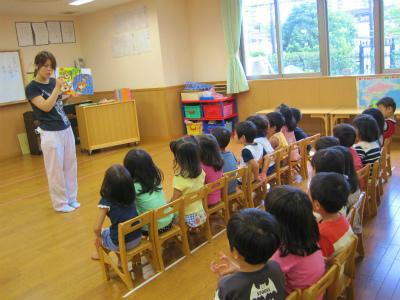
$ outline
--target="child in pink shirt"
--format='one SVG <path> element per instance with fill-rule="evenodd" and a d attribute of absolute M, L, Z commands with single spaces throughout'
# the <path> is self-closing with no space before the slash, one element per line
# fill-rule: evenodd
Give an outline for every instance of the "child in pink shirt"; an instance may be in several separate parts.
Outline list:
<path fill-rule="evenodd" d="M 319 232 L 317 223 L 313 214 L 312 204 L 306 193 L 296 187 L 290 186 L 279 186 L 271 190 L 267 195 L 265 202 L 265 209 L 275 217 L 279 223 L 281 235 L 281 245 L 271 259 L 278 263 L 285 276 L 286 293 L 289 294 L 296 288 L 301 289 L 307 288 L 319 280 L 325 274 L 325 262 L 321 251 L 318 244 L 319 238 Z"/>
<path fill-rule="evenodd" d="M 223 177 L 223 168 L 224 162 L 220 153 L 218 143 L 215 137 L 210 134 L 198 136 L 198 140 L 200 148 L 200 154 L 201 164 L 202 168 L 205 173 L 205 184 L 211 183 Z M 216 190 L 208 195 L 208 205 L 211 206 L 217 204 L 221 199 L 221 190 Z"/>
<path fill-rule="evenodd" d="M 348 198 L 350 191 L 350 187 L 345 178 L 342 174 L 322 172 L 317 174 L 312 178 L 310 186 L 310 192 L 313 202 L 315 211 L 320 215 L 322 219 L 319 224 L 320 238 L 319 244 L 325 258 L 329 259 L 333 257 L 351 243 L 352 239 L 351 239 L 354 234 L 345 216 L 340 213 L 341 209 L 347 204 Z"/>
<path fill-rule="evenodd" d="M 282 104 L 276 109 L 284 116 L 285 120 L 285 124 L 281 129 L 281 131 L 285 137 L 289 145 L 290 145 L 296 142 L 294 131 L 297 125 L 292 113 L 289 107 L 283 104 Z M 291 161 L 296 161 L 300 160 L 300 156 L 299 149 L 293 149 L 291 153 Z"/>

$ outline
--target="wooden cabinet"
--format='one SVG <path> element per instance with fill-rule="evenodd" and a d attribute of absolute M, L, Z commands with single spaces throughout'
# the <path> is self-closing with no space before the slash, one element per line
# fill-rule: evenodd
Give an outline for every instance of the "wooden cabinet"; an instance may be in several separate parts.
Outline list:
<path fill-rule="evenodd" d="M 95 105 L 77 106 L 76 110 L 80 140 L 81 150 L 86 150 L 90 153 L 94 150 L 123 144 L 134 143 L 138 143 L 140 139 L 138 124 L 136 105 L 135 100 L 130 101 Z"/>

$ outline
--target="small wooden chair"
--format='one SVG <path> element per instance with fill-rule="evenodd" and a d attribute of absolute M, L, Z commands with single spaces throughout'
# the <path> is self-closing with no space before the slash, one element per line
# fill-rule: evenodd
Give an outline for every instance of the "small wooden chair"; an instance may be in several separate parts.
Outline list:
<path fill-rule="evenodd" d="M 280 185 L 284 183 L 287 184 L 291 185 L 292 183 L 291 169 L 290 158 L 290 147 L 284 147 L 278 151 L 275 167 L 277 175 L 277 179 L 278 185 Z M 288 182 L 283 182 L 286 181 Z"/>
<path fill-rule="evenodd" d="M 354 291 L 353 282 L 355 275 L 355 257 L 357 245 L 357 237 L 354 235 L 352 238 L 352 242 L 344 249 L 339 253 L 336 256 L 333 261 L 333 264 L 338 266 L 339 270 L 337 278 L 332 286 L 328 290 L 328 299 L 336 300 L 340 297 L 346 292 L 347 296 L 346 299 L 350 300 L 354 299 Z"/>
<path fill-rule="evenodd" d="M 304 162 L 303 156 L 307 154 L 306 148 L 304 148 L 304 139 L 291 144 L 290 145 L 289 153 L 291 153 L 294 151 L 298 151 L 300 156 L 299 160 L 295 161 L 289 160 L 290 167 L 292 171 L 295 171 L 301 176 L 303 180 L 305 179 Z M 291 178 L 290 182 L 294 182 L 294 178 Z M 290 176 L 293 176 L 292 172 L 291 172 Z"/>
<path fill-rule="evenodd" d="M 247 192 L 248 172 L 249 168 L 246 166 L 223 174 L 224 175 L 226 182 L 225 186 L 223 190 L 223 199 L 227 208 L 226 212 L 228 220 L 229 220 L 232 210 L 233 203 L 237 203 L 240 207 L 245 208 L 247 205 Z M 229 184 L 232 180 L 237 182 L 240 180 L 241 184 L 236 186 L 236 192 L 229 194 Z"/>
<path fill-rule="evenodd" d="M 385 139 L 384 144 L 384 148 L 386 149 L 385 158 L 385 171 L 387 175 L 388 176 L 392 176 L 392 172 L 391 157 L 391 150 L 392 138 L 387 138 L 389 139 Z M 386 180 L 387 182 L 387 179 Z"/>
<path fill-rule="evenodd" d="M 187 257 L 190 253 L 190 250 L 187 235 L 185 231 L 185 225 L 183 204 L 183 197 L 180 198 L 161 207 L 160 207 L 154 211 L 154 238 L 156 246 L 161 271 L 165 271 L 165 267 L 162 256 L 162 247 L 165 242 L 170 239 L 176 237 L 180 237 L 180 240 L 183 252 Z M 171 215 L 175 215 L 175 219 L 170 230 L 162 233 L 158 232 L 158 227 L 157 222 L 161 219 Z"/>
<path fill-rule="evenodd" d="M 304 173 L 304 178 L 308 178 L 309 175 L 308 170 L 308 162 L 310 162 L 312 158 L 315 153 L 315 149 L 315 145 L 319 138 L 320 138 L 321 134 L 317 134 L 312 136 L 311 136 L 304 139 L 302 145 L 304 149 L 303 150 L 304 155 L 302 157 L 303 161 Z M 312 150 L 309 152 L 307 151 L 308 147 L 310 147 L 314 150 Z"/>
<path fill-rule="evenodd" d="M 369 188 L 370 187 L 369 183 L 371 172 L 371 164 L 368 164 L 361 169 L 357 171 L 358 179 L 359 177 L 360 187 L 361 191 L 365 193 L 365 199 L 366 199 L 365 203 L 366 209 L 364 209 L 363 215 L 367 214 L 368 216 L 369 214 L 369 199 L 370 195 Z"/>
<path fill-rule="evenodd" d="M 206 192 L 204 199 L 203 206 L 207 215 L 207 223 L 208 223 L 207 227 L 210 231 L 207 235 L 210 239 L 216 236 L 220 234 L 218 233 L 213 237 L 211 230 L 211 225 L 210 219 L 211 215 L 220 213 L 222 210 L 225 224 L 225 226 L 228 222 L 228 213 L 229 207 L 227 207 L 227 201 L 224 200 L 224 195 L 223 191 L 225 187 L 226 183 L 226 179 L 227 178 L 223 177 L 211 183 L 210 183 L 205 186 Z M 208 206 L 208 195 L 216 191 L 220 191 L 221 196 L 221 200 L 213 206 Z"/>
<path fill-rule="evenodd" d="M 369 188 L 368 192 L 370 193 L 369 202 L 368 201 L 369 205 L 368 204 L 369 210 L 369 216 L 376 216 L 377 214 L 377 208 L 380 203 L 380 199 L 379 180 L 379 168 L 380 164 L 378 159 L 372 166 L 372 171 L 369 183 Z"/>
<path fill-rule="evenodd" d="M 273 185 L 277 185 L 278 183 L 276 168 L 278 162 L 279 164 L 278 157 L 279 150 L 275 150 L 277 151 L 272 152 L 267 155 L 268 158 L 266 163 L 267 163 L 270 168 L 271 163 L 274 162 L 274 171 L 269 174 L 267 174 L 266 181 L 267 184 Z"/>
<path fill-rule="evenodd" d="M 327 271 L 316 283 L 302 291 L 302 300 L 314 300 L 318 299 L 321 295 L 325 295 L 326 291 L 334 284 L 337 279 L 339 270 L 339 266 L 334 264 Z M 327 298 L 327 299 L 332 300 L 331 298 Z"/>
<path fill-rule="evenodd" d="M 115 263 L 110 255 L 110 251 L 102 247 L 98 249 L 99 255 L 104 277 L 108 280 L 110 279 L 109 270 L 110 265 L 116 273 L 129 289 L 133 289 L 133 283 L 132 278 L 128 269 L 128 262 L 133 260 L 137 256 L 147 251 L 150 252 L 151 256 L 149 256 L 150 261 L 156 271 L 160 270 L 157 252 L 154 239 L 154 224 L 153 211 L 148 211 L 146 213 L 122 223 L 119 223 L 118 230 L 119 252 L 114 252 L 119 258 L 121 263 L 120 267 Z M 147 239 L 142 238 L 140 244 L 134 248 L 129 250 L 126 249 L 125 236 L 133 231 L 140 230 L 144 225 L 148 225 L 149 231 L 149 235 Z"/>
<path fill-rule="evenodd" d="M 286 300 L 302 300 L 301 294 L 301 290 L 297 289 L 293 290 L 285 299 Z"/>
<path fill-rule="evenodd" d="M 205 211 L 204 205 L 207 192 L 207 188 L 205 186 L 194 192 L 189 193 L 183 196 L 184 208 L 184 212 L 188 206 L 198 201 L 201 202 L 204 209 Z M 205 230 L 205 234 L 208 241 L 212 238 L 211 234 L 211 230 L 209 222 L 206 221 L 206 222 L 199 227 Z M 186 234 L 190 233 L 189 232 L 189 228 L 185 222 Z M 195 249 L 196 250 L 200 247 L 198 247 Z M 204 245 L 205 243 L 201 244 Z M 194 250 L 191 251 L 192 253 Z"/>
<path fill-rule="evenodd" d="M 388 182 L 388 178 L 389 176 L 388 172 L 387 159 L 387 146 L 385 146 L 386 143 L 387 145 L 386 140 L 384 145 L 381 149 L 380 168 L 380 170 L 381 184 L 383 180 L 386 184 Z"/>
<path fill-rule="evenodd" d="M 365 205 L 366 201 L 366 193 L 362 192 L 359 197 L 358 201 L 350 208 L 350 212 L 353 211 L 353 215 L 350 219 L 350 221 L 348 217 L 349 222 L 353 229 L 353 232 L 356 227 L 354 226 L 362 226 L 363 222 L 363 218 Z M 358 239 L 357 250 L 358 254 L 362 257 L 364 257 L 365 253 L 363 239 L 363 233 L 364 232 L 359 232 L 354 233 L 357 235 Z M 356 220 L 357 222 L 359 224 L 356 224 Z M 356 219 L 359 218 L 358 220 Z"/>

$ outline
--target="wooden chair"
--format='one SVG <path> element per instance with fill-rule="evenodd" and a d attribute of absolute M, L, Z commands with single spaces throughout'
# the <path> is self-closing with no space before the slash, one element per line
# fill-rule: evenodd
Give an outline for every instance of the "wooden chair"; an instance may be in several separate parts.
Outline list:
<path fill-rule="evenodd" d="M 231 213 L 233 209 L 233 203 L 237 203 L 240 207 L 245 208 L 247 204 L 247 197 L 248 167 L 244 167 L 225 173 L 224 175 L 226 182 L 225 186 L 223 190 L 223 199 L 227 208 L 226 213 L 228 221 L 229 220 Z M 238 182 L 240 179 L 241 185 L 236 185 L 236 190 L 233 194 L 229 194 L 229 184 L 232 180 Z"/>
<path fill-rule="evenodd" d="M 368 205 L 369 209 L 369 216 L 376 216 L 377 214 L 377 208 L 379 203 L 380 205 L 380 200 L 379 179 L 379 164 L 380 166 L 379 160 L 376 160 L 372 166 L 372 171 L 371 176 L 369 182 L 369 189 L 368 191 L 370 194 Z"/>
<path fill-rule="evenodd" d="M 385 140 L 384 146 L 381 149 L 380 168 L 380 172 L 381 182 L 383 181 L 387 183 L 388 181 L 389 174 L 388 173 L 388 169 L 387 160 L 388 162 L 387 155 L 388 157 L 387 148 L 387 144 L 385 147 L 385 143 L 386 145 L 387 143 Z"/>
<path fill-rule="evenodd" d="M 308 288 L 303 290 L 302 293 L 302 300 L 314 300 L 318 299 L 321 295 L 325 295 L 326 291 L 334 284 L 337 279 L 339 270 L 339 266 L 334 264 L 327 271 L 317 282 Z M 327 299 L 332 300 L 331 298 L 327 298 Z"/>
<path fill-rule="evenodd" d="M 363 222 L 363 218 L 365 205 L 366 201 L 366 193 L 362 191 L 357 202 L 353 204 L 354 205 L 350 208 L 350 212 L 353 211 L 353 215 L 350 219 L 350 221 L 348 217 L 349 222 L 358 238 L 357 250 L 358 254 L 362 257 L 364 257 L 365 253 L 363 239 L 363 233 L 361 229 L 361 231 L 357 230 L 357 226 L 362 226 Z"/>
<path fill-rule="evenodd" d="M 369 199 L 370 195 L 369 188 L 370 187 L 369 183 L 371 172 L 371 164 L 368 164 L 361 169 L 357 171 L 358 179 L 359 177 L 360 187 L 361 191 L 365 193 L 365 199 L 366 199 L 365 203 L 366 209 L 364 209 L 363 216 L 366 214 L 369 215 Z"/>
<path fill-rule="evenodd" d="M 285 299 L 286 300 L 302 300 L 301 294 L 301 290 L 297 289 L 293 290 Z"/>
<path fill-rule="evenodd" d="M 205 198 L 207 193 L 207 189 L 205 186 L 195 192 L 189 193 L 183 196 L 184 207 L 184 211 L 185 211 L 187 207 L 196 202 L 199 201 L 201 202 L 204 209 L 205 210 L 204 206 Z M 209 222 L 206 221 L 205 223 L 200 226 L 200 229 L 204 229 L 205 231 L 205 235 L 208 241 L 211 240 L 211 230 Z M 186 234 L 190 233 L 189 232 L 189 228 L 185 222 Z M 198 249 L 200 247 L 197 247 L 197 248 L 191 251 L 192 252 Z M 204 245 L 205 243 L 201 244 Z"/>
<path fill-rule="evenodd" d="M 227 178 L 223 177 L 211 183 L 210 183 L 205 186 L 206 192 L 203 202 L 203 206 L 207 215 L 207 224 L 208 222 L 207 228 L 211 229 L 207 235 L 210 239 L 220 234 L 220 232 L 214 236 L 212 236 L 210 219 L 211 215 L 220 213 L 222 210 L 225 224 L 227 224 L 229 219 L 228 220 L 228 215 L 227 211 L 229 210 L 229 205 L 227 208 L 227 201 L 224 200 L 224 195 L 223 191 L 226 185 L 226 179 Z M 221 196 L 221 200 L 216 204 L 212 206 L 208 206 L 208 195 L 216 191 L 220 191 Z"/>
<path fill-rule="evenodd" d="M 154 211 L 154 238 L 155 242 L 161 271 L 165 271 L 165 267 L 162 256 L 162 247 L 165 242 L 170 239 L 176 237 L 180 237 L 181 246 L 184 254 L 187 256 L 190 254 L 190 250 L 187 235 L 185 231 L 185 224 L 183 204 L 183 197 L 178 199 L 163 206 L 159 208 Z M 175 215 L 175 219 L 170 230 L 162 233 L 158 232 L 158 227 L 157 222 L 161 219 L 171 215 Z"/>
<path fill-rule="evenodd" d="M 277 163 L 279 163 L 278 159 L 280 158 L 278 156 L 279 150 L 275 150 L 277 151 L 272 152 L 267 155 L 268 158 L 266 163 L 267 163 L 269 167 L 273 161 L 274 163 L 274 171 L 269 174 L 267 174 L 266 183 L 271 185 L 277 185 L 278 183 L 278 179 L 276 169 Z"/>
<path fill-rule="evenodd" d="M 388 176 L 392 176 L 392 172 L 391 157 L 391 150 L 392 138 L 387 138 L 389 139 L 385 139 L 384 144 L 384 148 L 386 149 L 385 158 L 385 172 L 387 175 Z"/>
<path fill-rule="evenodd" d="M 308 170 L 308 162 L 310 162 L 315 152 L 315 145 L 319 138 L 320 138 L 321 134 L 318 134 L 311 136 L 304 139 L 302 144 L 303 150 L 304 155 L 302 157 L 303 161 L 304 173 L 304 178 L 308 178 L 309 175 Z M 307 150 L 307 148 L 310 147 L 313 149 L 309 152 Z"/>
<path fill-rule="evenodd" d="M 354 235 L 352 238 L 352 242 L 344 249 L 339 253 L 336 256 L 333 261 L 333 264 L 339 267 L 337 278 L 332 286 L 328 290 L 328 299 L 335 300 L 342 296 L 345 292 L 347 295 L 346 299 L 350 300 L 354 299 L 354 291 L 353 282 L 355 275 L 355 257 L 357 245 L 357 237 Z"/>
<path fill-rule="evenodd" d="M 386 148 L 383 146 L 381 149 L 381 156 L 379 160 L 378 180 L 377 184 L 378 184 L 379 193 L 380 197 L 379 199 L 380 201 L 384 193 L 383 188 L 383 183 L 384 181 L 387 182 L 387 175 L 386 177 L 386 181 L 385 178 L 384 170 L 387 169 L 385 165 L 386 165 Z M 381 204 L 379 200 L 378 206 L 379 205 Z"/>
<path fill-rule="evenodd" d="M 291 168 L 290 161 L 290 147 L 284 147 L 278 151 L 277 158 L 275 166 L 278 185 L 285 184 L 292 184 Z"/>
<path fill-rule="evenodd" d="M 303 157 L 307 152 L 303 145 L 304 143 L 304 139 L 291 144 L 290 145 L 289 153 L 291 153 L 294 151 L 298 151 L 300 156 L 299 160 L 295 161 L 289 160 L 290 167 L 292 171 L 289 176 L 293 176 L 293 171 L 295 171 L 301 176 L 303 180 L 307 177 L 305 177 L 304 166 L 304 161 Z M 295 178 L 291 178 L 290 181 L 293 182 Z"/>
<path fill-rule="evenodd" d="M 151 256 L 148 257 L 153 266 L 156 271 L 160 270 L 157 252 L 154 239 L 154 224 L 153 211 L 149 211 L 145 213 L 118 225 L 118 230 L 119 252 L 114 253 L 119 257 L 121 265 L 120 267 L 115 263 L 110 255 L 111 251 L 102 247 L 98 249 L 99 255 L 104 277 L 108 280 L 110 279 L 109 271 L 109 266 L 111 266 L 115 272 L 122 280 L 129 289 L 133 289 L 133 282 L 128 267 L 128 262 L 134 259 L 143 252 L 150 252 Z M 148 225 L 149 231 L 149 235 L 147 239 L 142 238 L 140 244 L 134 248 L 129 250 L 126 249 L 125 236 L 133 231 L 140 230 L 144 225 Z"/>

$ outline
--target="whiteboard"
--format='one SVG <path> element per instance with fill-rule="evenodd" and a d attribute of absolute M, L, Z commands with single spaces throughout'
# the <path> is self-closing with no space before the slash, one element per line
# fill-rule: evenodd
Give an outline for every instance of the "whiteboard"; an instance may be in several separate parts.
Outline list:
<path fill-rule="evenodd" d="M 21 101 L 26 99 L 22 68 L 20 58 L 19 51 L 0 51 L 0 105 L 5 104 Z"/>

